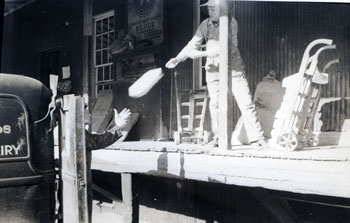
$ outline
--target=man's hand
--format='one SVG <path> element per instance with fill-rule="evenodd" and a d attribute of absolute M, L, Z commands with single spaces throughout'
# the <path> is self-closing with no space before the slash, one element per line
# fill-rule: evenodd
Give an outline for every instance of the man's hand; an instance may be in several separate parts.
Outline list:
<path fill-rule="evenodd" d="M 118 115 L 118 113 L 116 109 L 114 109 L 114 121 L 118 130 L 122 129 L 127 125 L 129 117 L 130 117 L 131 113 L 129 109 L 124 108 Z"/>
<path fill-rule="evenodd" d="M 166 64 L 165 66 L 167 66 L 165 67 L 171 69 L 176 67 L 181 61 L 179 59 L 175 58 L 171 58 Z"/>

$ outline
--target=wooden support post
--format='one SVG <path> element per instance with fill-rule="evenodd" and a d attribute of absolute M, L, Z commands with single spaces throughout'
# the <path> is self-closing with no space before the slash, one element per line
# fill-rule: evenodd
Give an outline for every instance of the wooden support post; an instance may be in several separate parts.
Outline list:
<path fill-rule="evenodd" d="M 92 108 L 92 100 L 89 100 L 89 95 L 92 95 L 91 89 L 95 89 L 91 87 L 92 73 L 92 46 L 93 20 L 92 16 L 93 10 L 93 0 L 84 0 L 83 7 L 83 56 L 82 60 L 83 60 L 82 66 L 83 76 L 83 94 L 84 104 L 89 106 L 88 107 L 90 111 Z M 88 183 L 87 186 L 88 208 L 89 222 L 91 222 L 92 216 L 92 194 L 91 183 Z M 91 152 L 86 152 L 86 161 L 87 181 L 92 183 L 91 170 Z M 85 127 L 85 123 L 83 123 L 83 128 Z M 91 123 L 91 119 L 87 122 Z"/>
<path fill-rule="evenodd" d="M 89 99 L 89 88 L 90 83 L 91 85 L 92 74 L 91 76 L 92 70 L 92 37 L 93 29 L 92 31 L 93 23 L 92 12 L 93 4 L 92 0 L 84 0 L 83 11 L 83 61 L 82 65 L 83 65 L 82 69 L 83 73 L 83 95 L 85 103 L 88 104 L 89 102 L 88 97 Z"/>
<path fill-rule="evenodd" d="M 88 207 L 90 206 L 88 193 L 87 186 L 90 187 L 90 180 L 88 176 L 86 161 L 86 148 L 84 116 L 84 102 L 82 97 L 76 97 L 75 102 L 76 109 L 75 126 L 75 133 L 76 139 L 75 137 L 76 147 L 76 165 L 78 181 L 78 192 L 79 206 L 78 204 L 79 212 L 79 222 L 91 222 L 91 216 L 89 213 Z M 91 161 L 89 165 L 89 171 L 91 168 Z"/>
<path fill-rule="evenodd" d="M 231 149 L 231 141 L 233 120 L 232 103 L 232 78 L 231 73 L 229 70 L 229 55 L 230 49 L 229 38 L 232 38 L 230 34 L 232 32 L 229 28 L 228 5 L 228 0 L 221 0 L 220 5 L 220 68 L 220 85 L 219 106 L 220 110 L 219 121 L 219 147 L 222 149 Z"/>
<path fill-rule="evenodd" d="M 85 137 L 84 120 L 84 103 L 82 97 L 76 97 L 73 95 L 65 95 L 63 99 L 64 103 L 63 111 L 61 111 L 62 138 L 60 143 L 61 149 L 61 171 L 63 206 L 63 222 L 69 222 L 73 223 L 84 222 L 88 223 L 91 219 L 88 214 L 88 207 L 87 188 L 88 182 L 87 177 Z"/>
<path fill-rule="evenodd" d="M 123 173 L 121 174 L 122 192 L 122 197 L 124 209 L 123 216 L 123 223 L 134 223 L 138 222 L 138 202 L 134 202 L 136 201 L 133 197 L 133 189 L 132 174 L 128 173 Z"/>
<path fill-rule="evenodd" d="M 287 213 L 287 212 L 274 197 L 270 195 L 268 191 L 262 188 L 251 188 L 249 189 L 251 193 L 257 200 L 277 221 L 277 222 L 286 223 L 294 223 L 298 220 L 296 219 L 292 219 L 294 218 Z"/>

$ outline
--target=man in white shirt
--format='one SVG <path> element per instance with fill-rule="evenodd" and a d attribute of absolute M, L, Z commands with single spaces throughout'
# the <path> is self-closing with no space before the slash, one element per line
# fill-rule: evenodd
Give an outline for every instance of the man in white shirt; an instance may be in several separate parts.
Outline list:
<path fill-rule="evenodd" d="M 206 4 L 202 5 L 208 7 L 209 18 L 205 19 L 199 26 L 194 36 L 175 58 L 170 59 L 165 66 L 168 68 L 175 68 L 179 63 L 184 61 L 189 58 L 194 59 L 202 57 L 207 57 L 207 61 L 205 66 L 206 70 L 206 77 L 207 85 L 210 101 L 209 106 L 211 118 L 211 124 L 213 136 L 213 140 L 209 143 L 212 147 L 218 147 L 218 132 L 219 110 L 219 56 L 219 29 L 220 7 L 220 0 L 209 0 Z M 232 31 L 231 41 L 230 42 L 232 51 L 230 52 L 232 68 L 232 92 L 241 111 L 245 127 L 247 131 L 250 143 L 256 145 L 263 146 L 267 146 L 267 141 L 264 136 L 262 128 L 257 118 L 256 111 L 245 75 L 244 66 L 238 47 L 237 35 L 238 29 L 237 21 L 233 18 L 231 18 L 230 27 Z M 204 41 L 206 44 L 206 51 L 200 51 L 199 48 Z"/>

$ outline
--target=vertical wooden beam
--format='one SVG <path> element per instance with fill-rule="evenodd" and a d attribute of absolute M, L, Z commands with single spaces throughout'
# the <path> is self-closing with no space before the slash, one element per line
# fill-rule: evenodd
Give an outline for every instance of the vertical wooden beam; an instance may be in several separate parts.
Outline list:
<path fill-rule="evenodd" d="M 90 80 L 92 73 L 92 45 L 93 23 L 92 12 L 93 6 L 93 1 L 91 0 L 84 0 L 83 9 L 83 57 L 82 55 L 83 61 L 82 66 L 83 76 L 83 97 L 86 104 L 90 103 L 89 102 L 89 89 Z"/>
<path fill-rule="evenodd" d="M 76 155 L 76 164 L 78 184 L 77 183 L 79 206 L 78 204 L 79 214 L 79 222 L 91 222 L 91 217 L 89 214 L 89 205 L 90 207 L 88 194 L 89 192 L 87 186 L 91 184 L 91 179 L 88 178 L 87 166 L 86 157 L 86 148 L 84 116 L 84 102 L 82 97 L 76 97 L 75 102 L 76 109 L 75 120 L 75 129 Z"/>
<path fill-rule="evenodd" d="M 232 103 L 232 78 L 231 73 L 229 70 L 229 55 L 230 49 L 229 38 L 231 38 L 229 26 L 228 5 L 228 0 L 220 0 L 220 52 L 220 85 L 219 106 L 220 110 L 219 121 L 219 147 L 222 149 L 231 149 L 231 140 L 233 120 Z"/>
<path fill-rule="evenodd" d="M 93 23 L 93 16 L 92 18 L 93 10 L 93 0 L 84 0 L 83 5 L 83 50 L 82 61 L 83 59 L 82 65 L 83 65 L 82 69 L 83 73 L 83 94 L 84 104 L 88 105 L 89 111 L 92 107 L 92 102 L 88 99 L 92 92 L 89 92 L 91 81 L 90 81 L 92 74 L 92 45 Z M 92 180 L 91 173 L 91 152 L 88 151 L 86 154 L 86 158 L 87 184 L 87 191 L 88 213 L 88 222 L 91 222 L 92 216 L 92 189 L 91 184 Z M 85 128 L 85 124 L 81 127 Z M 87 122 L 91 123 L 91 120 Z"/>
<path fill-rule="evenodd" d="M 203 79 L 199 76 L 202 72 L 201 71 L 200 62 L 201 58 L 197 59 L 194 59 L 193 62 L 192 70 L 193 76 L 192 81 L 193 79 L 193 83 L 192 85 L 193 89 L 196 89 L 200 84 L 202 80 Z M 194 35 L 200 23 L 200 0 L 193 0 L 193 35 Z"/>
<path fill-rule="evenodd" d="M 63 222 L 69 222 L 73 223 L 84 222 L 88 223 L 90 220 L 88 212 L 88 202 L 86 185 L 89 185 L 87 180 L 86 163 L 85 131 L 84 126 L 84 105 L 82 97 L 76 97 L 73 95 L 65 95 L 63 101 L 63 109 L 61 112 L 61 122 L 62 128 L 60 145 L 61 149 L 60 154 L 60 161 L 61 167 L 60 176 L 62 181 L 60 187 L 61 187 L 63 206 Z M 62 222 L 60 219 L 58 222 Z"/>
<path fill-rule="evenodd" d="M 134 223 L 138 222 L 138 204 L 133 197 L 133 189 L 132 174 L 128 173 L 122 173 L 121 175 L 122 193 L 122 197 L 124 209 L 123 216 L 123 223 Z"/>

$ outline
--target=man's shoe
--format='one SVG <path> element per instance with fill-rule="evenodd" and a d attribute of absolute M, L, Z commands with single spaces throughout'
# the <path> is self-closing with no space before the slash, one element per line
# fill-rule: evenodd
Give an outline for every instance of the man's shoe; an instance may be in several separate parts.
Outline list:
<path fill-rule="evenodd" d="M 256 141 L 251 142 L 250 145 L 255 146 L 266 147 L 270 146 L 269 145 L 268 141 L 264 138 L 263 138 L 261 139 L 260 139 Z"/>
<path fill-rule="evenodd" d="M 219 147 L 218 140 L 219 139 L 214 139 L 208 143 L 208 146 L 213 147 Z"/>

